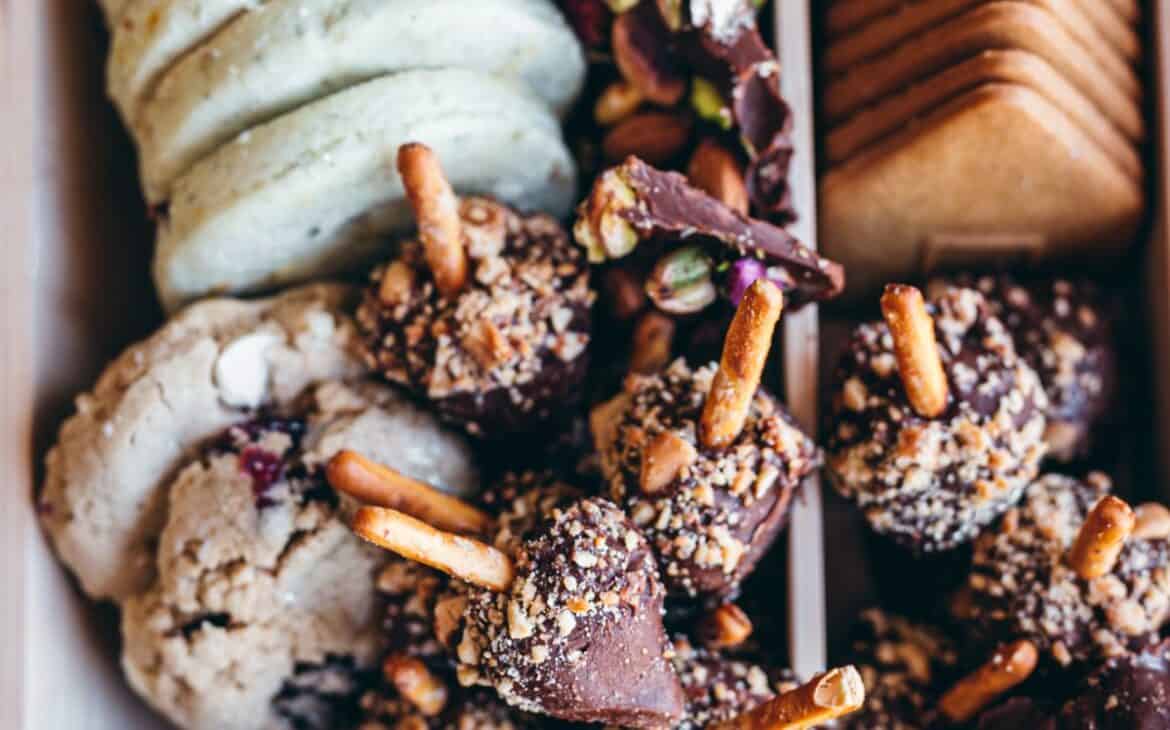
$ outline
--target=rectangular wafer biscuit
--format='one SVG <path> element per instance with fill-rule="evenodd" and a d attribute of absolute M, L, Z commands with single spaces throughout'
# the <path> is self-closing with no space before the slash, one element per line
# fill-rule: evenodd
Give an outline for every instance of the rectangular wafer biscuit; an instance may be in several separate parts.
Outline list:
<path fill-rule="evenodd" d="M 986 83 L 999 82 L 1020 84 L 1036 91 L 1065 112 L 1074 123 L 1093 140 L 1135 180 L 1142 178 L 1142 164 L 1136 149 L 1090 101 L 1040 57 L 1026 51 L 1010 49 L 984 51 L 907 88 L 856 114 L 830 130 L 825 137 L 824 156 L 831 165 L 841 163 L 867 146 L 904 127 L 957 95 Z"/>
<path fill-rule="evenodd" d="M 1083 93 L 1130 139 L 1141 140 L 1144 134 L 1144 123 L 1139 102 L 1119 89 L 1096 63 L 1081 51 L 1078 44 L 1046 10 L 1022 2 L 991 2 L 976 7 L 925 31 L 829 82 L 822 94 L 822 113 L 828 122 L 837 123 L 869 104 L 981 51 L 993 49 L 1019 49 L 1029 51 L 1043 58 Z"/>
<path fill-rule="evenodd" d="M 922 268 L 926 242 L 941 236 L 957 236 L 976 243 L 981 235 L 1002 241 L 1004 236 L 1019 236 L 1046 257 L 1116 255 L 1129 243 L 1142 214 L 1143 190 L 1058 108 L 1036 91 L 1017 84 L 986 84 L 944 104 L 918 124 L 869 147 L 848 162 L 827 172 L 820 180 L 820 240 L 827 254 L 849 267 L 851 296 L 871 292 L 886 281 L 915 276 Z M 988 255 L 1003 253 L 997 246 Z"/>

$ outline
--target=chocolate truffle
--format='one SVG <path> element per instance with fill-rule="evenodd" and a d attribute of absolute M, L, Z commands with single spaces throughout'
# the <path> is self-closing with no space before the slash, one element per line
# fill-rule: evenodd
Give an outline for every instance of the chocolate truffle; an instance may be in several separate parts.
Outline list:
<path fill-rule="evenodd" d="M 1107 476 L 1096 472 L 1082 480 L 1050 474 L 1028 486 L 1021 505 L 1006 514 L 998 530 L 983 535 L 976 544 L 972 570 L 968 580 L 969 600 L 955 602 L 958 617 L 972 622 L 977 634 L 988 644 L 1019 638 L 1028 639 L 1058 667 L 1089 663 L 1150 647 L 1170 615 L 1170 515 L 1160 504 L 1139 506 L 1131 533 L 1112 544 L 1114 559 L 1098 564 L 1092 578 L 1085 578 L 1076 556 L 1084 537 L 1101 539 L 1116 531 L 1117 524 L 1083 526 L 1106 500 L 1128 511 L 1128 506 L 1109 495 L 1111 483 Z M 1090 557 L 1097 557 L 1105 551 L 1090 549 Z"/>
<path fill-rule="evenodd" d="M 495 439 L 534 429 L 576 400 L 587 368 L 586 349 L 590 341 L 591 309 L 596 296 L 589 287 L 586 259 L 555 220 L 544 214 L 526 216 L 487 198 L 467 198 L 457 203 L 447 187 L 449 199 L 439 206 L 423 188 L 415 208 L 420 221 L 421 240 L 404 242 L 399 258 L 375 270 L 357 315 L 371 367 L 433 403 L 440 415 L 477 436 Z M 445 185 L 433 160 L 418 174 L 402 164 L 404 152 L 399 152 L 404 181 L 422 175 L 424 187 L 437 178 Z M 439 216 L 439 222 L 428 226 L 429 217 Z M 445 228 L 452 229 L 437 243 Z"/>
<path fill-rule="evenodd" d="M 675 726 L 676 730 L 700 730 L 732 719 L 773 698 L 777 690 L 786 691 L 799 686 L 790 672 L 780 672 L 774 681 L 760 665 L 746 660 L 729 656 L 717 651 L 695 646 L 683 635 L 673 640 L 674 655 L 672 661 L 680 679 L 686 698 L 686 718 Z"/>
<path fill-rule="evenodd" d="M 839 727 L 849 730 L 907 730 L 926 727 L 933 716 L 934 705 L 955 674 L 958 657 L 954 643 L 940 630 L 874 609 L 863 612 L 847 658 L 858 668 L 866 689 L 866 699 L 862 709 L 840 721 Z"/>
<path fill-rule="evenodd" d="M 1109 659 L 1088 678 L 1083 694 L 1069 701 L 1060 711 L 1058 728 L 1070 730 L 1164 730 L 1170 727 L 1170 644 L 1165 642 L 1142 653 L 1125 655 Z"/>
<path fill-rule="evenodd" d="M 744 427 L 729 446 L 709 449 L 699 442 L 700 421 L 716 370 L 714 363 L 694 370 L 680 358 L 656 376 L 631 375 L 618 399 L 612 402 L 614 420 L 598 430 L 602 465 L 612 498 L 619 502 L 655 548 L 664 580 L 673 595 L 723 598 L 735 594 L 741 581 L 747 576 L 774 541 L 785 520 L 794 495 L 804 478 L 819 466 L 819 451 L 774 397 L 761 387 L 755 391 Z"/>
<path fill-rule="evenodd" d="M 915 407 L 903 379 L 911 373 L 902 373 L 894 336 L 886 322 L 863 324 L 855 330 L 836 372 L 828 462 L 834 488 L 861 507 L 872 530 L 917 553 L 948 550 L 970 541 L 1016 501 L 1036 472 L 1045 450 L 1043 439 L 1047 399 L 1034 370 L 1017 355 L 1009 332 L 977 290 L 954 288 L 932 302 L 928 310 L 933 317 L 933 338 L 936 343 L 942 398 L 938 415 L 925 416 Z"/>
<path fill-rule="evenodd" d="M 992 310 L 1012 333 L 1017 351 L 1037 371 L 1048 396 L 1046 439 L 1050 457 L 1063 461 L 1083 457 L 1089 449 L 1092 432 L 1109 409 L 1115 396 L 1116 360 L 1112 323 L 1103 295 L 1095 285 L 1087 281 L 1059 278 L 1019 281 L 1008 275 L 976 277 L 958 277 L 957 284 L 977 289 L 984 294 Z M 945 291 L 953 282 L 940 280 L 932 283 L 931 291 Z"/>
<path fill-rule="evenodd" d="M 669 660 L 669 648 L 661 618 L 665 592 L 659 580 L 649 544 L 619 509 L 607 500 L 590 498 L 553 510 L 514 551 L 515 575 L 508 589 L 499 592 L 472 586 L 465 593 L 464 623 L 455 644 L 460 683 L 493 687 L 508 704 L 523 710 L 577 722 L 596 722 L 637 727 L 651 727 L 675 723 L 683 718 L 684 698 L 678 678 Z"/>

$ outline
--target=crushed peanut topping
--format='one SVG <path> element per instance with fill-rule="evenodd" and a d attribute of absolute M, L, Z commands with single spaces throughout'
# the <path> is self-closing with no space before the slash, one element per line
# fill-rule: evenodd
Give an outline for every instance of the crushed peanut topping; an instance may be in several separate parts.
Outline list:
<path fill-rule="evenodd" d="M 785 671 L 773 680 L 761 666 L 752 662 L 727 656 L 719 652 L 692 645 L 687 638 L 680 636 L 674 639 L 672 661 L 684 689 L 687 704 L 686 717 L 674 730 L 699 730 L 731 719 L 754 708 L 772 698 L 776 692 L 794 688 L 798 684 L 790 672 Z"/>
<path fill-rule="evenodd" d="M 656 549 L 665 580 L 671 593 L 693 595 L 731 595 L 771 543 L 782 525 L 796 488 L 821 462 L 815 443 L 799 430 L 782 406 L 762 388 L 757 392 L 744 428 L 731 446 L 720 450 L 705 449 L 698 443 L 698 425 L 716 368 L 714 364 L 693 370 L 680 358 L 659 374 L 629 376 L 625 387 L 626 407 L 614 415 L 618 426 L 605 430 L 613 439 L 598 445 L 611 496 L 625 508 Z M 669 433 L 696 451 L 683 460 L 674 480 L 649 494 L 642 486 L 643 461 L 655 455 L 650 447 L 662 433 Z"/>
<path fill-rule="evenodd" d="M 1083 481 L 1059 475 L 1048 475 L 1031 484 L 1013 518 L 996 531 L 978 539 L 969 584 L 973 594 L 968 616 L 988 642 L 1027 637 L 1061 666 L 1105 659 L 1150 645 L 1170 617 L 1170 539 L 1129 537 L 1112 571 L 1092 580 L 1081 579 L 1067 563 L 1067 554 L 1091 508 L 1111 490 L 1111 481 L 1104 474 L 1092 473 Z"/>
<path fill-rule="evenodd" d="M 485 198 L 465 198 L 461 210 L 473 278 L 453 299 L 439 296 L 427 266 L 420 241 L 403 243 L 400 257 L 391 267 L 397 267 L 400 291 L 388 300 L 381 283 L 390 267 L 378 267 L 357 314 L 370 365 L 392 382 L 403 384 L 438 402 L 445 415 L 466 422 L 473 433 L 484 433 L 494 418 L 516 418 L 518 414 L 538 415 L 555 404 L 547 402 L 550 398 L 564 399 L 584 375 L 583 355 L 590 340 L 590 313 L 596 294 L 590 289 L 585 258 L 554 219 L 545 215 L 521 216 L 510 208 Z M 410 268 L 414 277 L 401 276 L 402 262 Z M 483 399 L 495 392 L 495 400 L 485 406 Z M 477 409 L 498 410 L 502 413 L 477 413 Z"/>
<path fill-rule="evenodd" d="M 845 730 L 915 730 L 924 726 L 927 713 L 952 679 L 958 663 L 958 652 L 953 642 L 940 631 L 876 609 L 864 611 L 856 632 L 848 660 L 857 666 L 866 688 L 866 702 L 861 710 L 842 719 L 839 726 Z"/>
<path fill-rule="evenodd" d="M 1110 407 L 1115 394 L 1117 362 L 1113 339 L 1112 317 L 1102 293 L 1092 282 L 1059 278 L 1020 282 L 1007 275 L 996 276 L 960 277 L 954 281 L 940 280 L 930 283 L 931 292 L 942 292 L 956 284 L 977 289 L 984 294 L 993 314 L 1001 319 L 1012 334 L 1017 351 L 1038 373 L 1048 397 L 1048 439 L 1050 455 L 1065 461 L 1085 455 L 1092 429 Z"/>
<path fill-rule="evenodd" d="M 931 303 L 940 355 L 950 386 L 950 402 L 940 418 L 921 418 L 909 404 L 893 356 L 893 341 L 884 322 L 859 325 L 837 370 L 837 394 L 832 404 L 833 424 L 829 438 L 829 471 L 838 492 L 859 504 L 872 528 L 913 550 L 925 552 L 949 549 L 969 541 L 1017 501 L 1036 472 L 1045 451 L 1044 434 L 1047 399 L 1036 372 L 1016 354 L 1012 339 L 1002 322 L 991 314 L 983 296 L 975 290 L 952 288 Z"/>

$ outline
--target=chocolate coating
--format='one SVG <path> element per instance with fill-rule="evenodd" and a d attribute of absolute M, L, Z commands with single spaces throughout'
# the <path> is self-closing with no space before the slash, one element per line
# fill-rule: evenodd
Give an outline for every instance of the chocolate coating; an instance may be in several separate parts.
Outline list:
<path fill-rule="evenodd" d="M 862 614 L 850 652 L 845 661 L 856 665 L 866 687 L 866 700 L 862 709 L 840 720 L 838 726 L 844 730 L 908 730 L 927 727 L 934 719 L 933 706 L 954 676 L 957 662 L 957 651 L 954 643 L 938 629 L 918 624 L 876 609 L 870 609 Z"/>
<path fill-rule="evenodd" d="M 673 641 L 674 655 L 672 661 L 681 682 L 686 698 L 686 715 L 684 720 L 675 726 L 676 730 L 701 730 L 714 724 L 724 722 L 752 709 L 775 696 L 775 690 L 767 672 L 758 664 L 693 645 L 686 637 L 678 636 Z M 790 672 L 783 672 L 775 684 L 783 691 L 797 686 Z"/>
<path fill-rule="evenodd" d="M 380 293 L 387 266 L 377 268 L 357 314 L 371 367 L 434 403 L 439 415 L 480 437 L 498 438 L 537 427 L 579 398 L 579 386 L 587 371 L 586 348 L 590 341 L 591 310 L 595 295 L 590 289 L 585 258 L 556 221 L 545 215 L 523 216 L 501 204 L 482 198 L 463 199 L 461 209 L 469 259 L 469 280 L 459 295 L 449 299 L 438 295 L 418 241 L 405 242 L 399 260 L 407 265 L 413 280 L 388 304 Z"/>
<path fill-rule="evenodd" d="M 1046 440 L 1049 446 L 1049 456 L 1065 462 L 1085 456 L 1090 446 L 1092 431 L 1111 406 L 1115 397 L 1117 356 L 1113 339 L 1113 326 L 1101 291 L 1093 283 L 1060 278 L 1019 281 L 1009 275 L 977 277 L 958 277 L 957 284 L 974 288 L 984 293 L 991 308 L 1012 333 L 1017 351 L 1037 371 L 1048 396 Z M 942 280 L 931 283 L 931 292 L 944 290 L 952 283 Z"/>
<path fill-rule="evenodd" d="M 1170 727 L 1170 644 L 1164 643 L 1148 652 L 1110 659 L 1089 677 L 1084 693 L 1066 704 L 1059 715 L 1059 727 L 1063 730 L 1165 730 Z"/>
<path fill-rule="evenodd" d="M 1043 438 L 1047 400 L 1035 371 L 1017 355 L 1006 327 L 992 314 L 984 297 L 972 289 L 953 289 L 930 304 L 943 367 L 950 388 L 947 409 L 937 418 L 922 418 L 909 403 L 899 373 L 889 330 L 883 322 L 861 324 L 855 331 L 838 368 L 832 408 L 834 425 L 829 438 L 829 472 L 838 491 L 861 506 L 872 529 L 919 553 L 952 549 L 969 541 L 1017 501 L 1037 471 L 1045 449 Z"/>
<path fill-rule="evenodd" d="M 1029 486 L 1019 507 L 1008 513 L 997 531 L 985 535 L 977 542 L 968 584 L 972 599 L 960 608 L 960 618 L 970 620 L 977 634 L 988 644 L 1022 638 L 1032 640 L 1050 662 L 1061 667 L 1098 661 L 1151 646 L 1170 615 L 1170 540 L 1164 537 L 1152 539 L 1130 536 L 1111 572 L 1091 581 L 1080 578 L 1067 563 L 1067 555 L 1089 511 L 1113 486 L 1107 476 L 1096 472 L 1082 481 L 1050 474 Z"/>
<path fill-rule="evenodd" d="M 782 406 L 763 389 L 757 391 L 745 426 L 734 442 L 725 449 L 707 449 L 698 444 L 698 425 L 716 368 L 714 364 L 693 370 L 680 358 L 659 375 L 628 377 L 622 398 L 626 405 L 598 445 L 612 499 L 621 503 L 655 548 L 667 588 L 673 595 L 722 599 L 733 594 L 774 541 L 784 523 L 794 494 L 805 477 L 820 465 L 820 455 L 814 443 L 799 430 Z M 640 481 L 647 444 L 661 433 L 670 432 L 696 449 L 697 457 L 667 486 L 648 495 Z"/>
<path fill-rule="evenodd" d="M 463 631 L 456 648 L 460 683 L 492 686 L 506 702 L 520 709 L 575 722 L 599 722 L 636 727 L 654 727 L 677 722 L 683 717 L 684 701 L 681 685 L 668 659 L 669 649 L 661 619 L 665 593 L 657 574 L 650 546 L 624 514 L 609 501 L 593 498 L 555 509 L 513 552 L 517 574 L 509 590 L 500 593 L 474 588 L 467 589 Z"/>

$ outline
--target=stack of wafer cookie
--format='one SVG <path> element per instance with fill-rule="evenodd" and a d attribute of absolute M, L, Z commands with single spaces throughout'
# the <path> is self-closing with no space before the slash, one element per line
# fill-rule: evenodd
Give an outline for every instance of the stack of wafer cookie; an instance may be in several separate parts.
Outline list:
<path fill-rule="evenodd" d="M 441 153 L 460 192 L 486 193 L 525 208 L 566 216 L 575 196 L 575 166 L 561 138 L 558 117 L 571 105 L 584 81 L 585 61 L 576 37 L 551 0 L 102 0 L 112 42 L 107 71 L 108 90 L 137 144 L 144 196 L 158 214 L 158 243 L 153 270 L 160 297 L 168 309 L 209 294 L 256 292 L 342 272 L 371 259 L 385 247 L 385 236 L 410 228 L 410 217 L 393 163 L 396 148 L 408 141 L 422 141 Z"/>
<path fill-rule="evenodd" d="M 1141 53 L 1137 0 L 837 0 L 826 5 L 820 103 L 823 171 L 820 182 L 821 242 L 828 254 L 849 266 L 852 291 L 872 290 L 878 283 L 936 267 L 1017 257 L 1064 259 L 1115 253 L 1130 240 L 1143 208 L 1141 82 L 1136 69 Z"/>

